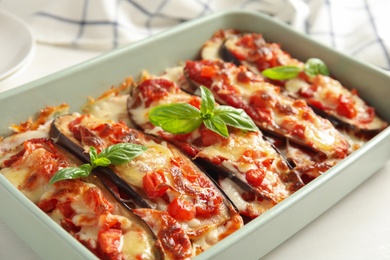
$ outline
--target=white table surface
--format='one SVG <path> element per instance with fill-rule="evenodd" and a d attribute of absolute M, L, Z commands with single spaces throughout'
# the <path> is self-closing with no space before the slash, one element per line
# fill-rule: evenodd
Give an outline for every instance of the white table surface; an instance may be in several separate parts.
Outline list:
<path fill-rule="evenodd" d="M 359 259 L 364 260 L 372 259 L 381 260 L 390 259 L 390 159 L 383 167 L 369 179 L 332 208 L 263 258 L 267 260 L 282 259 L 337 259 Z M 13 88 L 100 55 L 102 52 L 79 50 L 36 44 L 34 54 L 27 64 L 14 74 L 0 82 L 0 92 Z M 24 259 L 41 259 L 17 235 L 0 220 L 0 259 Z M 11 11 L 23 17 L 27 14 L 10 1 L 5 1 L 0 8 Z"/>

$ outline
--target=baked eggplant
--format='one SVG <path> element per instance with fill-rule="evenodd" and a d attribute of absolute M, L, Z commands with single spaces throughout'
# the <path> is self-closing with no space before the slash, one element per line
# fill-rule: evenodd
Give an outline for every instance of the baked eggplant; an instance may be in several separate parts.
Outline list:
<path fill-rule="evenodd" d="M 147 216 L 146 222 L 151 223 L 151 215 L 163 218 L 155 221 L 152 230 L 161 230 L 156 233 L 157 237 L 171 235 L 185 234 L 189 239 L 190 243 L 184 243 L 186 240 L 180 239 L 184 244 L 174 245 L 175 238 L 165 237 L 160 239 L 164 250 L 170 252 L 170 256 L 174 258 L 182 258 L 193 257 L 205 250 L 227 235 L 242 227 L 243 220 L 231 203 L 209 178 L 185 155 L 172 145 L 158 138 L 144 134 L 138 130 L 132 129 L 122 122 L 115 122 L 109 119 L 100 119 L 90 115 L 72 114 L 58 117 L 52 125 L 53 138 L 57 139 L 58 132 L 66 139 L 60 145 L 67 143 L 67 149 L 84 160 L 86 154 L 92 145 L 98 152 L 111 145 L 119 143 L 131 143 L 146 146 L 147 150 L 129 163 L 107 167 L 104 174 L 111 178 L 106 172 L 110 171 L 120 177 L 121 181 L 127 183 L 144 200 L 151 206 L 150 208 L 137 206 L 133 211 L 141 216 Z M 180 251 L 183 255 L 179 256 L 176 251 Z M 80 148 L 74 150 L 75 144 Z"/>
<path fill-rule="evenodd" d="M 333 125 L 328 120 L 318 116 L 306 103 L 304 100 L 290 98 L 282 94 L 280 88 L 267 82 L 260 76 L 249 71 L 243 66 L 238 67 L 233 64 L 219 60 L 203 60 L 199 61 L 186 61 L 184 68 L 184 73 L 192 88 L 188 91 L 196 92 L 201 85 L 211 90 L 218 102 L 235 107 L 243 109 L 254 121 L 258 127 L 264 131 L 286 138 L 291 142 L 307 147 L 324 154 L 328 157 L 337 158 L 344 158 L 348 153 L 349 145 L 347 141 Z"/>
<path fill-rule="evenodd" d="M 152 204 L 140 195 L 141 191 L 136 189 L 136 187 L 132 186 L 125 182 L 114 172 L 109 168 L 105 167 L 101 167 L 95 173 L 108 187 L 112 186 L 117 189 L 117 195 L 123 195 L 118 197 L 128 208 L 132 209 L 137 207 L 148 208 L 152 208 Z M 65 121 L 68 119 L 74 119 L 64 115 L 55 119 L 51 125 L 49 135 L 60 146 L 74 154 L 84 163 L 90 163 L 90 159 L 88 154 L 82 146 L 80 146 L 79 141 L 72 134 L 68 127 L 69 122 Z M 97 139 L 88 129 L 82 128 L 79 131 L 83 133 L 84 138 L 88 138 L 91 140 Z"/>
<path fill-rule="evenodd" d="M 272 42 L 267 42 L 261 34 L 255 33 L 240 33 L 236 31 L 228 30 L 224 32 L 217 32 L 208 43 L 204 45 L 204 50 L 202 52 L 202 59 L 214 59 L 216 56 L 226 61 L 235 63 L 237 65 L 243 65 L 256 74 L 261 75 L 264 70 L 281 66 L 293 66 L 303 70 L 292 79 L 282 80 L 267 79 L 272 83 L 283 86 L 285 91 L 291 96 L 295 98 L 303 99 L 319 114 L 327 118 L 339 126 L 351 128 L 354 132 L 367 132 L 368 138 L 374 133 L 377 133 L 387 127 L 388 123 L 377 116 L 374 108 L 368 105 L 359 95 L 355 89 L 350 90 L 345 87 L 337 80 L 329 76 L 320 74 L 312 75 L 304 72 L 305 64 L 301 61 L 292 57 L 289 53 L 282 49 L 280 44 Z M 211 51 L 210 50 L 217 47 L 218 51 Z"/>
<path fill-rule="evenodd" d="M 213 176 L 217 175 L 217 179 L 222 188 L 237 207 L 242 215 L 248 216 L 251 220 L 281 201 L 301 187 L 302 183 L 298 176 L 290 170 L 289 165 L 263 136 L 261 131 L 243 131 L 239 129 L 230 127 L 228 137 L 223 137 L 210 130 L 203 124 L 198 128 L 187 134 L 173 134 L 153 125 L 149 120 L 149 111 L 158 105 L 184 103 L 200 108 L 200 97 L 183 92 L 173 81 L 157 77 L 143 80 L 129 95 L 128 108 L 129 115 L 134 124 L 147 133 L 155 135 L 174 144 L 196 161 Z"/>
<path fill-rule="evenodd" d="M 76 167 L 82 164 L 79 160 L 58 146 L 48 137 L 48 132 L 44 138 L 44 131 L 39 131 L 41 138 L 33 138 L 38 134 L 35 130 L 17 134 L 4 139 L 0 145 L 1 149 L 0 162 L 1 173 L 19 190 L 57 223 L 101 259 L 164 259 L 164 255 L 159 241 L 151 230 L 141 218 L 120 204 L 95 175 L 91 175 L 82 179 L 62 180 L 50 185 L 50 180 L 58 170 L 67 167 Z M 34 137 L 29 140 L 26 136 Z"/>

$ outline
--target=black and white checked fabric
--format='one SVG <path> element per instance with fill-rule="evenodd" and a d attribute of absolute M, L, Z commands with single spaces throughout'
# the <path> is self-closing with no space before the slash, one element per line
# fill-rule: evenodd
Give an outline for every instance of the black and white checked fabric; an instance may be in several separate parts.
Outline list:
<path fill-rule="evenodd" d="M 69 0 L 63 1 L 53 0 L 44 8 L 33 15 L 32 26 L 39 41 L 45 43 L 91 49 L 107 50 L 133 42 L 170 28 L 182 22 L 219 11 L 234 8 L 259 11 L 270 15 L 309 35 L 313 38 L 345 53 L 388 70 L 390 69 L 390 31 L 388 27 L 390 20 L 390 0 Z"/>

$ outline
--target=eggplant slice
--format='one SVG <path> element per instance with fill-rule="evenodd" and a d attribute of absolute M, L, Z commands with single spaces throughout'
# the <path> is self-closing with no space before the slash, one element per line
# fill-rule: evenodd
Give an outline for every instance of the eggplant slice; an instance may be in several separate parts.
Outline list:
<path fill-rule="evenodd" d="M 160 137 L 175 145 L 191 157 L 212 176 L 220 182 L 228 183 L 227 190 L 224 190 L 243 215 L 253 218 L 259 215 L 281 201 L 304 185 L 298 176 L 291 177 L 292 172 L 288 164 L 264 137 L 260 131 L 252 132 L 246 132 L 233 128 L 229 128 L 229 138 L 224 138 L 207 129 L 204 125 L 188 134 L 173 134 L 163 131 L 160 127 L 156 127 L 150 123 L 148 115 L 150 109 L 159 105 L 177 103 L 188 103 L 195 106 L 200 106 L 200 97 L 183 92 L 175 83 L 165 78 L 156 78 L 144 79 L 132 92 L 128 101 L 128 111 L 133 124 L 146 132 Z M 233 193 L 236 195 L 228 195 Z"/>
<path fill-rule="evenodd" d="M 130 208 L 142 207 L 143 208 L 152 208 L 152 205 L 146 200 L 132 187 L 127 183 L 122 180 L 112 169 L 104 167 L 98 167 L 99 171 L 95 171 L 96 176 L 100 178 L 103 183 L 108 187 L 112 186 L 113 183 L 117 189 L 119 194 L 125 194 L 125 199 L 123 199 L 119 196 L 123 203 L 124 203 Z M 66 128 L 67 122 L 63 122 L 69 117 L 65 116 L 62 116 L 55 119 L 51 126 L 49 134 L 50 134 L 50 137 L 56 141 L 56 143 L 76 156 L 84 163 L 90 163 L 89 155 L 76 139 L 72 136 L 70 131 Z M 128 201 L 129 198 L 132 202 L 130 205 Z M 84 131 L 88 131 L 87 129 Z"/>
<path fill-rule="evenodd" d="M 267 82 L 261 77 L 249 71 L 243 66 L 238 67 L 233 64 L 219 60 L 204 60 L 200 61 L 187 61 L 184 67 L 184 73 L 187 79 L 191 82 L 192 92 L 196 92 L 197 88 L 202 85 L 209 89 L 214 95 L 215 99 L 220 103 L 243 109 L 254 121 L 258 127 L 264 131 L 278 136 L 287 138 L 290 142 L 313 149 L 315 151 L 320 152 L 331 158 L 344 158 L 348 153 L 349 145 L 347 141 L 333 125 L 327 120 L 319 116 L 307 105 L 305 101 L 290 98 L 282 94 L 280 88 Z"/>
<path fill-rule="evenodd" d="M 148 226 L 140 217 L 121 205 L 104 186 L 99 179 L 92 175 L 83 179 L 63 180 L 53 184 L 49 183 L 50 178 L 61 168 L 81 165 L 80 161 L 71 154 L 54 144 L 52 140 L 43 137 L 28 139 L 18 145 L 14 143 L 22 139 L 14 135 L 9 137 L 15 145 L 9 150 L 2 150 L 0 172 L 29 199 L 73 236 L 101 259 L 116 259 L 120 258 L 133 259 L 144 257 L 151 259 L 164 259 L 163 253 L 160 242 Z M 34 136 L 34 132 L 25 132 L 21 134 Z M 135 240 L 138 246 L 133 246 Z M 122 247 L 118 247 L 121 240 Z"/>
<path fill-rule="evenodd" d="M 307 77 L 306 74 L 301 73 L 297 78 L 286 81 L 283 87 L 291 97 L 303 99 L 319 114 L 326 117 L 340 128 L 352 129 L 357 135 L 366 134 L 367 138 L 378 133 L 387 127 L 389 124 L 377 116 L 374 108 L 368 105 L 360 97 L 356 90 L 348 90 L 338 81 L 329 77 L 321 75 L 317 75 L 314 77 Z"/>
<path fill-rule="evenodd" d="M 132 143 L 146 146 L 147 150 L 141 155 L 128 163 L 107 167 L 103 174 L 109 178 L 115 180 L 110 172 L 117 176 L 118 180 L 115 184 L 123 188 L 127 187 L 118 182 L 122 182 L 130 186 L 140 198 L 135 199 L 146 201 L 152 207 L 143 207 L 138 204 L 134 212 L 149 212 L 160 211 L 156 216 L 173 218 L 177 222 L 191 241 L 191 247 L 186 249 L 196 254 L 205 250 L 213 244 L 219 241 L 219 237 L 224 237 L 243 226 L 243 220 L 230 202 L 208 176 L 203 172 L 185 155 L 172 145 L 156 137 L 147 135 L 137 130 L 129 128 L 124 122 L 115 122 L 109 119 L 97 118 L 91 115 L 72 114 L 58 117 L 53 124 L 53 133 L 57 133 L 53 137 L 57 139 L 59 131 L 66 140 L 60 142 L 73 149 L 75 154 L 85 160 L 85 154 L 91 145 L 99 151 L 115 143 Z M 162 247 L 168 250 L 174 245 L 168 245 L 172 239 L 165 238 Z M 163 226 L 164 235 L 172 234 L 173 230 Z M 79 145 L 76 150 L 74 145 Z M 162 234 L 155 234 L 159 237 Z"/>
<path fill-rule="evenodd" d="M 269 80 L 270 82 L 283 87 L 289 95 L 295 98 L 304 99 L 317 113 L 342 127 L 347 127 L 352 129 L 353 131 L 367 133 L 367 137 L 379 132 L 388 126 L 388 123 L 377 116 L 373 107 L 369 106 L 358 94 L 354 89 L 349 90 L 338 81 L 328 76 L 319 75 L 313 76 L 309 76 L 305 73 L 301 73 L 295 78 L 290 80 L 278 81 Z M 280 44 L 266 41 L 261 34 L 255 33 L 228 33 L 232 31 L 228 29 L 226 33 L 218 31 L 204 46 L 205 49 L 218 48 L 219 51 L 202 51 L 202 59 L 211 59 L 220 58 L 227 62 L 231 62 L 237 65 L 243 65 L 256 74 L 260 75 L 263 70 L 274 67 L 290 65 L 304 68 L 304 63 L 294 58 L 287 52 L 281 48 Z M 208 53 L 217 53 L 219 55 L 208 55 Z"/>

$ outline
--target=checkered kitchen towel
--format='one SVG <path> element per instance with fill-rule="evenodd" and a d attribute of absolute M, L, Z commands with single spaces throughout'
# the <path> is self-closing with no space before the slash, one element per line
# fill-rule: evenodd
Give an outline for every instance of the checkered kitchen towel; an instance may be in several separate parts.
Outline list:
<path fill-rule="evenodd" d="M 174 26 L 185 21 L 206 15 L 214 12 L 231 8 L 239 8 L 259 11 L 270 15 L 309 35 L 313 38 L 343 52 L 386 69 L 390 70 L 390 31 L 387 27 L 390 23 L 390 17 L 388 13 L 390 6 L 390 0 L 224 0 L 68 0 L 64 1 L 50 0 L 48 4 L 33 16 L 32 25 L 38 40 L 45 43 L 91 49 L 107 50 L 139 40 Z"/>

